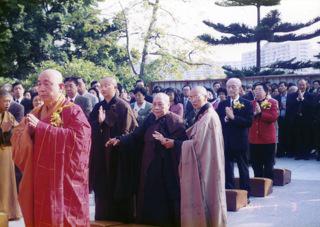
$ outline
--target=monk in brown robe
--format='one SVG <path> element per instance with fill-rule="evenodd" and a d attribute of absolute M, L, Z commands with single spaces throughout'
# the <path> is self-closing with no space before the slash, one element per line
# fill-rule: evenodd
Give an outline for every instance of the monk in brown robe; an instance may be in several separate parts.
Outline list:
<path fill-rule="evenodd" d="M 21 213 L 18 201 L 15 176 L 14 165 L 12 158 L 12 153 L 10 140 L 12 133 L 12 128 L 18 124 L 13 115 L 8 112 L 8 111 L 12 98 L 9 92 L 5 90 L 0 90 L 0 183 L 0 212 L 5 212 L 8 216 L 9 220 L 13 220 L 18 219 L 22 216 Z"/>
<path fill-rule="evenodd" d="M 195 120 L 195 124 L 187 130 L 188 139 L 182 143 L 180 167 L 181 207 L 181 226 L 186 227 L 203 227 L 207 226 L 214 227 L 223 227 L 227 225 L 227 216 L 225 187 L 224 164 L 224 148 L 221 124 L 218 116 L 211 104 L 207 102 L 207 92 L 204 87 L 198 86 L 192 89 L 189 97 L 193 106 L 198 112 Z M 160 134 L 156 134 L 155 138 L 159 140 L 166 148 L 171 148 L 176 143 L 171 139 L 167 138 Z"/>
<path fill-rule="evenodd" d="M 92 138 L 93 144 L 91 153 L 90 176 L 90 183 L 95 195 L 95 220 L 108 220 L 125 222 L 129 222 L 133 221 L 134 209 L 134 187 L 133 178 L 134 176 L 133 167 L 135 159 L 133 155 L 124 155 L 115 147 L 106 148 L 104 145 L 109 139 L 114 137 L 127 134 L 133 131 L 137 124 L 135 116 L 129 104 L 122 99 L 116 96 L 117 83 L 114 77 L 105 77 L 100 81 L 101 87 L 101 92 L 105 99 L 97 104 L 90 115 L 90 123 L 92 127 Z"/>
<path fill-rule="evenodd" d="M 136 157 L 141 155 L 140 168 L 140 175 L 137 210 L 137 222 L 140 224 L 146 224 L 158 226 L 180 226 L 180 192 L 178 172 L 178 167 L 180 158 L 181 144 L 178 143 L 168 151 L 160 142 L 154 139 L 153 134 L 157 132 L 177 141 L 181 141 L 187 138 L 185 132 L 183 121 L 181 117 L 169 111 L 170 104 L 169 97 L 163 93 L 159 93 L 154 96 L 153 103 L 152 112 L 145 120 L 142 125 L 129 135 L 111 139 L 107 142 L 106 146 L 119 145 L 124 148 L 122 152 L 127 154 L 134 153 Z M 131 150 L 129 148 L 136 147 L 142 140 L 144 148 L 140 151 L 139 149 Z"/>

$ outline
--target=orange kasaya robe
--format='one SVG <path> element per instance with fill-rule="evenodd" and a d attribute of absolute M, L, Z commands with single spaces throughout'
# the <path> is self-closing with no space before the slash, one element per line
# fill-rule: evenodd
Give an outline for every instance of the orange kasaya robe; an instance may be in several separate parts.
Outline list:
<path fill-rule="evenodd" d="M 89 206 L 88 173 L 89 155 L 91 143 L 91 129 L 86 117 L 79 106 L 69 103 L 62 95 L 49 111 L 45 106 L 35 109 L 31 112 L 41 120 L 33 131 L 26 124 L 25 118 L 14 131 L 11 139 L 13 150 L 13 158 L 15 163 L 23 173 L 23 176 L 20 184 L 19 199 L 26 226 L 28 227 L 59 226 L 89 226 Z M 52 120 L 52 116 L 57 116 L 62 120 L 58 126 L 54 126 Z"/>

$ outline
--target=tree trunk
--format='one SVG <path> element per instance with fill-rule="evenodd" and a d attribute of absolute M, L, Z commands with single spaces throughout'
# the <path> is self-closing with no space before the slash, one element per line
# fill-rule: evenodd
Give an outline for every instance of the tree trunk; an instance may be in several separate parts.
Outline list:
<path fill-rule="evenodd" d="M 148 53 L 148 49 L 150 41 L 151 36 L 154 28 L 155 23 L 157 19 L 157 12 L 159 8 L 159 1 L 161 0 L 155 0 L 157 1 L 153 4 L 153 10 L 151 19 L 147 32 L 146 36 L 144 40 L 144 44 L 141 61 L 139 77 L 143 80 L 145 75 L 145 68 L 146 60 Z"/>
<path fill-rule="evenodd" d="M 258 35 L 258 39 L 256 43 L 256 63 L 257 73 L 259 73 L 261 68 L 261 50 L 260 43 L 261 41 L 259 36 Z M 257 8 L 257 27 L 261 26 L 260 25 L 260 6 L 258 3 Z"/>

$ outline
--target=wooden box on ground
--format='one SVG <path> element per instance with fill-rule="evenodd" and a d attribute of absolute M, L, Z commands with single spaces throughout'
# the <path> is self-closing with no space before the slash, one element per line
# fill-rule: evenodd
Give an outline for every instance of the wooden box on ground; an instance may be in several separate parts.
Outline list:
<path fill-rule="evenodd" d="M 226 190 L 227 209 L 229 211 L 237 211 L 241 208 L 247 206 L 248 201 L 247 200 L 247 191 L 245 190 L 227 189 Z"/>
<path fill-rule="evenodd" d="M 264 197 L 272 193 L 273 180 L 266 178 L 251 178 L 250 181 L 250 185 L 251 189 L 250 196 L 259 197 Z"/>
<path fill-rule="evenodd" d="M 272 193 L 272 188 L 273 182 L 272 180 L 267 178 L 262 178 L 257 177 L 253 178 L 250 178 L 250 185 L 251 191 L 249 195 L 251 196 L 258 197 L 264 197 Z M 239 178 L 235 178 L 235 185 L 239 190 Z"/>
<path fill-rule="evenodd" d="M 93 221 L 90 223 L 90 227 L 104 227 L 119 226 L 123 224 L 124 223 L 113 221 L 107 221 L 103 220 L 105 221 Z"/>
<path fill-rule="evenodd" d="M 8 218 L 7 214 L 6 214 L 2 212 L 0 212 L 0 227 L 8 227 Z"/>
<path fill-rule="evenodd" d="M 291 171 L 283 168 L 284 169 L 274 169 L 273 174 L 274 172 L 274 178 L 273 185 L 278 186 L 283 186 L 291 182 Z"/>

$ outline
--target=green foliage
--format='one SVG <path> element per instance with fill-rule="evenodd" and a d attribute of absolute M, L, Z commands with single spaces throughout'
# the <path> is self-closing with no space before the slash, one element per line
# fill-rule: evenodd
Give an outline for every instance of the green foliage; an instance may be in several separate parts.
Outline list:
<path fill-rule="evenodd" d="M 92 62 L 87 60 L 80 59 L 76 59 L 61 65 L 53 61 L 45 61 L 41 63 L 41 65 L 35 68 L 35 73 L 31 74 L 30 75 L 24 82 L 25 87 L 31 87 L 36 84 L 37 77 L 42 71 L 46 69 L 53 68 L 61 72 L 64 77 L 72 76 L 76 76 L 84 78 L 86 81 L 90 82 L 94 80 L 98 80 L 106 76 L 111 76 L 112 74 L 110 71 L 105 68 L 96 65 Z"/>
<path fill-rule="evenodd" d="M 36 79 L 35 75 L 43 68 L 54 68 L 59 69 L 63 68 L 63 72 L 67 74 L 76 73 L 90 80 L 91 77 L 96 79 L 106 74 L 111 74 L 118 75 L 128 71 L 127 55 L 125 49 L 121 47 L 117 44 L 122 28 L 120 23 L 111 23 L 107 20 L 102 20 L 98 17 L 99 13 L 96 7 L 97 0 L 66 0 L 62 1 L 52 0 L 8 0 L 0 2 L 0 74 L 4 77 L 10 78 L 14 77 L 20 80 L 26 80 L 26 84 L 31 84 Z"/>
<path fill-rule="evenodd" d="M 312 33 L 306 34 L 296 35 L 294 32 L 298 30 L 311 25 L 320 21 L 320 17 L 315 18 L 307 23 L 300 23 L 296 24 L 284 23 L 281 22 L 280 13 L 276 10 L 272 10 L 263 18 L 258 26 L 252 27 L 242 24 L 233 23 L 227 26 L 220 23 L 213 23 L 208 21 L 204 21 L 205 24 L 210 27 L 221 33 L 228 34 L 225 36 L 223 36 L 219 39 L 217 39 L 208 34 L 199 35 L 199 39 L 211 45 L 227 44 L 250 43 L 261 41 L 275 42 L 294 41 L 310 39 L 316 37 L 320 35 L 320 29 Z M 279 33 L 285 33 L 283 32 L 289 33 L 284 35 Z"/>
<path fill-rule="evenodd" d="M 235 77 L 239 78 L 255 76 L 261 76 L 274 75 L 278 75 L 285 74 L 285 71 L 277 69 L 271 68 L 267 68 L 259 71 L 257 67 L 252 67 L 239 69 L 233 68 L 230 66 L 223 66 L 222 68 L 226 71 L 224 71 L 228 78 L 232 78 Z"/>
<path fill-rule="evenodd" d="M 149 63 L 146 67 L 145 79 L 147 83 L 148 82 L 156 80 L 160 80 L 164 78 L 165 76 L 170 75 L 174 78 L 177 79 L 182 79 L 183 75 L 184 72 L 192 66 L 189 66 L 189 65 L 182 62 L 176 58 L 169 54 L 167 54 L 163 53 L 160 58 L 157 59 Z"/>

